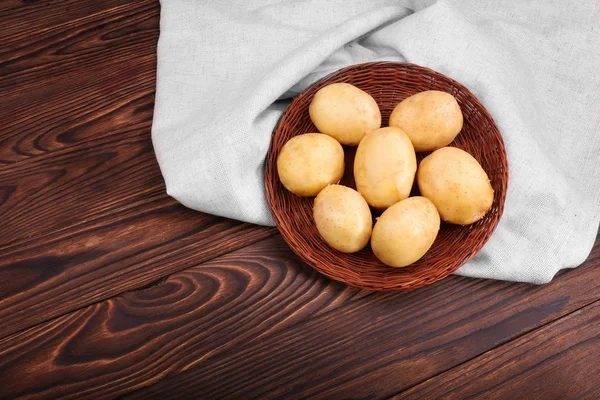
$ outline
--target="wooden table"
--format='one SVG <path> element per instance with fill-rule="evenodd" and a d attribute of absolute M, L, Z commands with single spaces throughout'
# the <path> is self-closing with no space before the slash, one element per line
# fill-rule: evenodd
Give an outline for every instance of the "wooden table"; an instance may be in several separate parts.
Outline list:
<path fill-rule="evenodd" d="M 329 281 L 298 261 L 274 229 L 240 223 L 188 210 L 167 196 L 150 141 L 160 9 L 158 0 L 65 0 L 61 1 L 3 0 L 0 4 L 0 354 L 0 398 L 186 398 L 298 398 L 351 399 L 402 398 L 422 399 L 478 397 L 482 398 L 535 399 L 600 398 L 600 240 L 586 263 L 577 269 L 561 273 L 552 283 L 542 286 L 452 277 L 420 290 L 400 294 L 364 292 Z"/>

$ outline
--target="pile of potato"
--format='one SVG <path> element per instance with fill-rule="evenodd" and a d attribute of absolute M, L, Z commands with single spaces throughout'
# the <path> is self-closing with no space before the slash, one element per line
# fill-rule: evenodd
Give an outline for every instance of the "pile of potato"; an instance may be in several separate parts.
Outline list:
<path fill-rule="evenodd" d="M 412 264 L 423 256 L 434 242 L 440 227 L 440 219 L 450 223 L 464 225 L 479 221 L 492 206 L 494 193 L 487 175 L 478 162 L 468 153 L 455 147 L 446 147 L 462 131 L 463 115 L 455 97 L 439 90 L 421 92 L 407 98 L 397 105 L 391 114 L 388 127 L 381 128 L 381 113 L 375 100 L 367 93 L 347 83 L 334 83 L 321 88 L 315 95 L 309 107 L 310 118 L 321 133 L 307 133 L 293 137 L 282 148 L 277 160 L 278 175 L 285 188 L 298 196 L 316 196 L 314 204 L 314 220 L 319 233 L 330 246 L 340 251 L 350 253 L 363 249 L 370 240 L 372 249 L 377 258 L 390 267 L 402 267 Z M 341 145 L 358 146 L 354 163 L 354 174 L 357 190 L 337 184 L 344 174 L 344 151 Z M 415 151 L 433 151 L 417 167 Z M 416 177 L 421 196 L 408 198 Z M 373 227 L 371 208 L 383 211 Z"/>

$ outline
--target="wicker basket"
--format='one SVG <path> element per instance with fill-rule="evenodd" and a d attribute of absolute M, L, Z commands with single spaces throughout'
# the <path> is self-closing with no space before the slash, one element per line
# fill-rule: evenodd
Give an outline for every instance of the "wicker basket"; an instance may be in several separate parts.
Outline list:
<path fill-rule="evenodd" d="M 506 155 L 502 138 L 491 116 L 473 94 L 459 83 L 432 70 L 415 65 L 389 62 L 377 62 L 351 66 L 331 74 L 313 85 L 294 99 L 283 115 L 274 133 L 266 162 L 265 175 L 266 194 L 274 220 L 285 241 L 302 260 L 327 277 L 349 285 L 369 290 L 398 291 L 414 289 L 439 280 L 451 274 L 479 251 L 495 229 L 503 210 L 508 179 Z M 277 176 L 276 160 L 280 150 L 287 140 L 296 135 L 311 132 L 318 132 L 309 117 L 308 107 L 316 91 L 325 85 L 336 82 L 348 82 L 367 92 L 377 101 L 382 113 L 382 126 L 386 126 L 391 112 L 400 101 L 411 95 L 424 90 L 438 90 L 450 93 L 457 99 L 464 115 L 464 125 L 462 131 L 451 145 L 466 150 L 478 160 L 488 175 L 495 193 L 493 206 L 483 219 L 472 225 L 460 226 L 443 223 L 436 240 L 425 256 L 411 266 L 397 269 L 385 266 L 374 255 L 369 246 L 357 253 L 347 254 L 334 250 L 322 240 L 313 221 L 312 210 L 314 198 L 304 198 L 296 196 L 284 189 Z M 356 147 L 345 147 L 346 169 L 342 184 L 355 188 L 352 169 Z M 417 153 L 418 162 L 429 153 Z M 419 193 L 416 184 L 412 195 Z"/>

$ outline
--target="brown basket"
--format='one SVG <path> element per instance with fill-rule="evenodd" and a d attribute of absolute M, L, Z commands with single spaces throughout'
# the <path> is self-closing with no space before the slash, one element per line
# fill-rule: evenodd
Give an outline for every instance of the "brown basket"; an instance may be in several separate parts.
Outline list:
<path fill-rule="evenodd" d="M 398 291 L 414 289 L 439 280 L 451 274 L 479 251 L 495 229 L 503 210 L 507 186 L 508 174 L 505 148 L 499 131 L 489 113 L 471 92 L 459 83 L 435 71 L 415 65 L 389 62 L 378 62 L 355 65 L 338 71 L 314 84 L 294 99 L 283 115 L 274 133 L 266 162 L 265 177 L 266 194 L 274 220 L 285 241 L 302 260 L 326 276 L 349 285 L 369 290 Z M 314 95 L 321 87 L 336 82 L 348 82 L 369 93 L 379 105 L 382 115 L 382 126 L 386 126 L 391 112 L 398 103 L 410 95 L 427 90 L 440 90 L 452 94 L 460 104 L 464 117 L 464 128 L 451 145 L 466 150 L 478 160 L 488 175 L 495 193 L 493 206 L 483 219 L 472 225 L 460 226 L 443 223 L 436 240 L 425 256 L 410 266 L 403 268 L 390 268 L 381 263 L 372 252 L 370 246 L 355 254 L 346 254 L 330 248 L 320 236 L 314 223 L 312 213 L 314 198 L 301 198 L 284 189 L 278 178 L 276 162 L 280 150 L 287 140 L 296 135 L 317 131 L 309 116 L 308 107 Z M 356 147 L 345 147 L 346 172 L 340 184 L 355 188 L 352 169 Z M 417 153 L 418 162 L 429 153 Z M 415 185 L 414 194 L 418 193 Z"/>

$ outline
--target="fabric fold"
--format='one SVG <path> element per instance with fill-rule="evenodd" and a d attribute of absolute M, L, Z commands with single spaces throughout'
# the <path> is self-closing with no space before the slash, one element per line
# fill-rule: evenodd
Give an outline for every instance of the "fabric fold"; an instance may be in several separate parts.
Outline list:
<path fill-rule="evenodd" d="M 291 98 L 322 77 L 345 66 L 370 61 L 405 61 L 429 67 L 461 82 L 478 97 L 494 117 L 502 133 L 507 150 L 510 176 L 504 214 L 493 236 L 479 254 L 457 272 L 467 276 L 539 283 L 549 282 L 559 269 L 575 267 L 583 262 L 593 246 L 600 218 L 600 92 L 600 33 L 594 26 L 600 18 L 600 5 L 593 1 L 533 1 L 525 3 L 507 0 L 490 3 L 473 0 L 443 1 L 325 1 L 194 2 L 187 0 L 162 0 L 155 113 L 151 137 L 169 195 L 188 207 L 213 214 L 259 224 L 273 225 L 264 195 L 263 165 L 273 128 Z"/>

